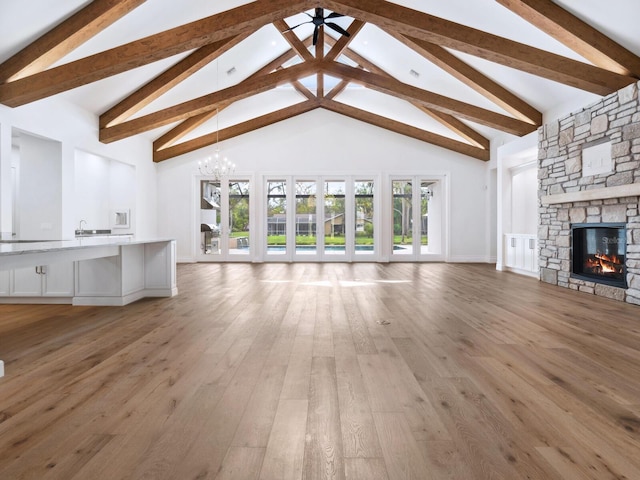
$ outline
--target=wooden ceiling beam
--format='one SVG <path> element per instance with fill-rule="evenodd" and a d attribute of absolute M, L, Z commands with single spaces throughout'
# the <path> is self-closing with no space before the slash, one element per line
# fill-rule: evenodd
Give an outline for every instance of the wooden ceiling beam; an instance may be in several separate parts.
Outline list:
<path fill-rule="evenodd" d="M 293 49 L 302 59 L 306 61 L 310 61 L 314 59 L 313 55 L 309 51 L 307 46 L 300 40 L 293 30 L 287 30 L 291 27 L 282 19 L 279 19 L 273 22 L 274 27 L 277 29 Z"/>
<path fill-rule="evenodd" d="M 458 58 L 442 47 L 419 39 L 407 37 L 392 31 L 387 33 L 408 47 L 417 52 L 431 62 L 508 112 L 519 119 L 538 126 L 542 125 L 542 113 L 514 94 L 491 79 Z"/>
<path fill-rule="evenodd" d="M 190 76 L 248 37 L 249 33 L 244 33 L 200 48 L 146 84 L 100 116 L 99 123 L 101 128 L 122 122 L 133 115 Z"/>
<path fill-rule="evenodd" d="M 153 158 L 155 162 L 159 162 L 203 148 L 225 140 L 280 122 L 315 109 L 319 106 L 318 101 L 306 101 L 250 120 L 188 141 L 167 148 L 159 151 L 154 151 Z"/>
<path fill-rule="evenodd" d="M 580 19 L 550 0 L 495 0 L 500 4 L 507 8 L 538 28 L 562 43 L 597 66 L 624 75 L 634 76 L 640 79 L 640 57 L 639 57 Z"/>
<path fill-rule="evenodd" d="M 606 95 L 618 90 L 636 81 L 636 79 L 609 71 L 605 69 L 561 56 L 460 24 L 383 0 L 369 0 L 365 2 L 358 0 L 324 0 L 325 7 L 376 25 L 387 31 L 393 31 L 478 57 L 599 95 Z"/>
<path fill-rule="evenodd" d="M 201 114 L 215 110 L 220 103 L 232 102 L 267 91 L 276 87 L 307 76 L 317 71 L 318 66 L 315 62 L 307 62 L 265 75 L 245 80 L 239 84 L 162 110 L 109 127 L 100 129 L 100 142 L 107 143 L 119 140 Z"/>
<path fill-rule="evenodd" d="M 68 54 L 76 48 L 145 2 L 147 0 L 95 0 L 56 26 L 0 65 L 0 83 L 9 82 L 20 79 L 44 70 Z"/>
<path fill-rule="evenodd" d="M 391 77 L 369 72 L 335 62 L 323 63 L 323 69 L 329 74 L 345 80 L 350 80 L 377 91 L 404 99 L 410 102 L 417 102 L 431 109 L 452 115 L 515 135 L 522 136 L 536 130 L 537 127 L 526 122 L 431 92 L 405 84 Z"/>
<path fill-rule="evenodd" d="M 348 37 L 343 35 L 335 42 L 330 50 L 325 57 L 325 60 L 330 61 L 336 60 L 348 47 L 360 31 L 364 26 L 365 22 L 355 19 L 350 25 L 346 31 L 351 35 Z"/>
<path fill-rule="evenodd" d="M 278 19 L 285 18 L 314 6 L 314 2 L 307 0 L 258 0 L 248 4 L 147 37 L 115 48 L 8 83 L 0 85 L 0 103 L 13 107 L 19 106 L 84 85 L 181 53 L 198 48 L 240 34 L 254 31 Z"/>
<path fill-rule="evenodd" d="M 325 100 L 332 100 L 341 93 L 347 88 L 350 82 L 345 80 L 341 80 L 339 84 L 334 87 L 331 91 L 327 93 L 324 97 Z"/>
<path fill-rule="evenodd" d="M 321 100 L 321 107 L 326 109 L 375 126 L 416 139 L 481 160 L 486 161 L 490 160 L 490 154 L 489 150 L 484 149 L 443 136 L 395 121 L 348 105 L 333 101 Z"/>
<path fill-rule="evenodd" d="M 324 51 L 325 49 L 325 38 L 326 40 L 324 24 L 319 27 L 319 31 L 317 41 L 315 48 L 315 58 L 318 60 L 323 60 L 325 57 Z M 324 97 L 325 93 L 325 87 L 324 76 L 322 72 L 318 72 L 316 76 L 316 97 L 320 98 Z"/>
<path fill-rule="evenodd" d="M 481 149 L 489 151 L 490 149 L 490 140 L 479 133 L 454 116 L 449 114 L 437 111 L 416 103 L 413 105 L 425 114 L 437 121 L 462 138 L 471 144 Z"/>
<path fill-rule="evenodd" d="M 188 118 L 157 139 L 153 143 L 153 149 L 154 153 L 160 150 L 166 149 L 185 136 L 217 115 L 221 111 L 228 107 L 228 104 L 220 104 L 218 109 L 207 112 Z"/>
<path fill-rule="evenodd" d="M 154 151 L 163 149 L 171 145 L 216 115 L 216 111 L 212 111 L 191 117 L 187 119 L 154 141 L 153 146 Z M 297 55 L 294 49 L 289 50 L 273 60 L 248 77 L 249 79 L 268 74 L 281 67 Z M 225 104 L 218 105 L 218 111 L 221 111 L 232 103 Z M 303 42 L 310 47 L 312 40 L 310 36 Z"/>
<path fill-rule="evenodd" d="M 446 113 L 433 110 L 418 102 L 412 100 L 411 104 L 448 128 L 458 135 L 474 145 L 488 150 L 490 147 L 490 140 L 485 137 L 474 129 L 451 115 Z M 344 52 L 345 56 L 360 66 L 372 72 L 392 78 L 390 74 L 350 49 L 348 49 Z"/>

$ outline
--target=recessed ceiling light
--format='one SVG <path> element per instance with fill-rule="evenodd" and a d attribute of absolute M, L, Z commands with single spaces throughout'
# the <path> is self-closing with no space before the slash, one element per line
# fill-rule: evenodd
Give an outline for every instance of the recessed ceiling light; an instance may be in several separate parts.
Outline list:
<path fill-rule="evenodd" d="M 271 46 L 276 46 L 276 44 L 277 44 L 275 40 L 274 40 L 272 41 L 271 42 Z"/>
<path fill-rule="evenodd" d="M 364 44 L 362 45 L 366 45 L 364 46 L 368 45 L 369 41 L 368 43 L 368 40 L 364 40 L 362 43 Z"/>

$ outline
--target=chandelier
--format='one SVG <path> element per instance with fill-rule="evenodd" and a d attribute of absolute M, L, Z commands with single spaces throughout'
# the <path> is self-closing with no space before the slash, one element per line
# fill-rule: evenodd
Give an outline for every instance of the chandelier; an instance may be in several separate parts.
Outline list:
<path fill-rule="evenodd" d="M 215 180 L 219 181 L 224 177 L 233 174 L 235 171 L 235 164 L 226 157 L 221 156 L 219 141 L 219 111 L 216 107 L 216 135 L 215 152 L 212 159 L 209 155 L 203 162 L 198 160 L 198 167 L 201 175 L 206 176 L 213 176 Z"/>
<path fill-rule="evenodd" d="M 219 149 L 217 148 L 213 157 L 214 158 L 209 157 L 203 161 L 198 161 L 198 167 L 201 175 L 206 176 L 212 176 L 219 181 L 224 177 L 233 174 L 235 171 L 235 164 L 229 161 L 226 157 L 222 158 L 221 157 Z"/>

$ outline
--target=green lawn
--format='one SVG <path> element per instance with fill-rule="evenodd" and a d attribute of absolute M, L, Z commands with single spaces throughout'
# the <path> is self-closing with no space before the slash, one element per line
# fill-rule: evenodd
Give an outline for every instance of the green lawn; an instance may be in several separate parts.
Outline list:
<path fill-rule="evenodd" d="M 267 245 L 286 245 L 286 236 L 282 235 L 271 235 L 267 237 Z M 316 236 L 296 236 L 296 245 L 316 245 Z M 336 236 L 334 237 L 325 237 L 325 245 L 345 245 L 345 238 L 340 236 Z M 355 245 L 374 245 L 374 240 L 372 237 L 356 236 L 355 241 Z M 395 245 L 410 245 L 412 242 L 412 237 L 409 236 L 405 237 L 405 241 L 402 243 L 402 235 L 395 235 L 393 241 Z M 231 233 L 231 237 L 249 237 L 249 232 L 235 232 Z M 428 245 L 428 239 L 423 236 L 422 241 L 422 245 Z"/>
<path fill-rule="evenodd" d="M 283 235 L 272 235 L 267 237 L 267 245 L 286 245 L 286 237 Z M 316 236 L 296 236 L 296 245 L 316 245 Z M 325 237 L 325 245 L 345 245 L 345 238 L 340 236 L 333 237 Z M 369 237 L 356 237 L 355 242 L 358 245 L 373 245 L 373 238 Z"/>
<path fill-rule="evenodd" d="M 402 236 L 400 235 L 395 235 L 393 241 L 395 246 L 396 245 L 408 245 L 412 244 L 412 237 L 408 236 L 405 236 L 405 239 L 403 243 L 402 240 Z M 421 239 L 421 244 L 424 245 L 428 245 L 428 238 L 424 235 Z"/>

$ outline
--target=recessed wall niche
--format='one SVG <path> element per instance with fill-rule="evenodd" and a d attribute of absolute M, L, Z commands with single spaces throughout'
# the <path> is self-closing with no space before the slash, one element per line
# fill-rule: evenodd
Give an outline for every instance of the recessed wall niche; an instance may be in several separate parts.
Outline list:
<path fill-rule="evenodd" d="M 57 239 L 62 237 L 62 146 L 60 142 L 13 128 L 12 133 L 12 158 L 11 162 L 12 180 L 12 232 L 17 238 L 35 240 Z"/>
<path fill-rule="evenodd" d="M 135 191 L 136 187 L 135 174 L 135 167 L 128 164 L 80 150 L 76 150 L 75 155 L 74 174 L 75 192 L 74 190 L 75 206 L 74 222 L 77 229 L 81 220 L 85 220 L 83 228 L 91 230 L 111 230 L 115 227 L 118 233 L 133 233 L 133 219 L 135 208 Z M 126 210 L 129 214 L 128 224 L 124 229 L 122 225 L 116 225 L 115 210 L 122 211 Z"/>

